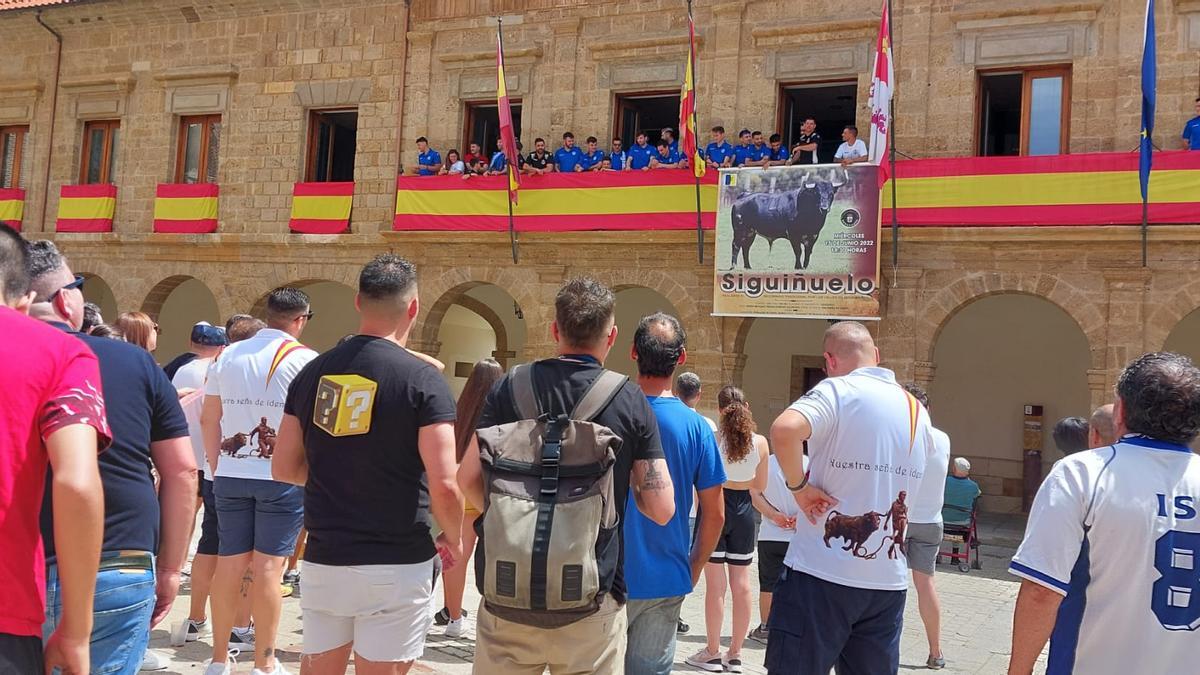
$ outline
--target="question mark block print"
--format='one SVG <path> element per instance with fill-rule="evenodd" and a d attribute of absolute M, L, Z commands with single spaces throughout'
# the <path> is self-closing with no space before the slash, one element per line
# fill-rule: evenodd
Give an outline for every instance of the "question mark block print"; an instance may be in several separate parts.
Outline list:
<path fill-rule="evenodd" d="M 344 375 L 327 375 L 322 377 L 319 383 L 314 411 L 314 424 L 331 435 L 337 437 L 366 434 L 370 431 L 374 401 L 377 389 L 377 383 L 359 375 L 348 374 Z"/>

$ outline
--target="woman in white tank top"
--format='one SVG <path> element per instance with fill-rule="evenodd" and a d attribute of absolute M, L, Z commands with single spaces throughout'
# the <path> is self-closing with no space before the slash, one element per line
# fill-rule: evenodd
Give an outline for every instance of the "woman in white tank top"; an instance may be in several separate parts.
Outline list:
<path fill-rule="evenodd" d="M 725 521 L 718 543 L 704 570 L 706 589 L 705 607 L 706 645 L 704 649 L 686 659 L 686 663 L 710 672 L 742 673 L 741 650 L 748 633 L 753 595 L 749 573 L 756 545 L 756 523 L 750 490 L 763 491 L 767 488 L 768 444 L 766 438 L 755 432 L 755 424 L 742 390 L 728 385 L 718 393 L 720 416 L 717 436 L 727 480 L 724 485 Z M 733 630 L 729 650 L 724 654 L 720 654 L 720 636 L 727 588 L 731 592 L 733 608 L 732 617 Z"/>

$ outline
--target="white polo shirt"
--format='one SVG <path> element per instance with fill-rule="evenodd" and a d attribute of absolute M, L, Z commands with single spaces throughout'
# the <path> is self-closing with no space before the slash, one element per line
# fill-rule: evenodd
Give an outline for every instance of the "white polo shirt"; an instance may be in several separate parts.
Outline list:
<path fill-rule="evenodd" d="M 260 330 L 255 336 L 227 347 L 209 372 L 206 388 L 206 396 L 220 396 L 222 404 L 222 444 L 215 476 L 224 477 L 271 480 L 271 462 L 263 443 L 264 430 L 268 437 L 277 433 L 290 383 L 305 365 L 318 355 L 282 330 L 268 329 Z"/>
<path fill-rule="evenodd" d="M 908 571 L 898 544 L 904 540 L 905 529 L 895 532 L 890 513 L 904 510 L 921 484 L 932 445 L 929 417 L 921 404 L 897 384 L 893 371 L 877 367 L 863 367 L 841 377 L 827 378 L 790 406 L 808 419 L 813 431 L 809 443 L 810 481 L 841 502 L 815 525 L 801 518 L 784 562 L 791 568 L 830 582 L 855 588 L 901 591 L 907 589 Z"/>
<path fill-rule="evenodd" d="M 951 446 L 949 436 L 935 427 L 931 427 L 933 445 L 920 486 L 912 500 L 909 512 L 909 522 L 919 524 L 941 524 L 945 492 L 945 485 L 951 451 Z"/>
<path fill-rule="evenodd" d="M 1051 638 L 1047 673 L 1054 675 L 1070 673 L 1196 673 L 1200 649 L 1200 458 L 1186 446 L 1128 435 L 1112 446 L 1074 454 L 1057 461 L 1043 482 L 1032 505 L 1025 537 L 1009 568 L 1011 573 L 1064 595 Z"/>
<path fill-rule="evenodd" d="M 853 159 L 867 157 L 868 153 L 867 147 L 862 139 L 856 139 L 853 144 L 844 142 L 840 145 L 835 154 L 835 159 L 839 160 L 844 159 Z"/>
<path fill-rule="evenodd" d="M 177 389 L 193 389 L 202 392 L 201 396 L 196 399 L 180 399 L 188 422 L 189 434 L 201 477 L 210 479 L 208 466 L 203 441 L 203 436 L 199 422 L 199 412 L 198 407 L 202 406 L 203 394 L 205 390 L 208 371 L 214 360 L 212 357 L 194 359 L 178 369 L 172 381 L 172 385 Z"/>

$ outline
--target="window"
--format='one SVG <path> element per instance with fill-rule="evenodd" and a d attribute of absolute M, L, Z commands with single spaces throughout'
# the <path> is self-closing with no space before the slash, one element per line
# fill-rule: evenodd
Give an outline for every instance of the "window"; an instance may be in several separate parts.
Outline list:
<path fill-rule="evenodd" d="M 356 151 L 358 112 L 354 110 L 325 110 L 311 112 L 309 130 L 307 167 L 305 180 L 309 182 L 349 182 L 354 180 L 354 166 Z"/>
<path fill-rule="evenodd" d="M 823 162 L 832 162 L 837 149 L 842 142 L 842 132 L 846 126 L 856 125 L 858 84 L 854 81 L 813 83 L 785 85 L 781 88 L 779 111 L 780 122 L 779 127 L 785 148 L 791 148 L 801 134 L 801 129 L 806 119 L 811 118 L 816 122 L 816 131 L 822 137 L 818 149 L 818 159 Z M 739 129 L 727 129 L 728 137 L 734 136 Z M 737 144 L 737 139 L 732 137 L 731 142 Z M 860 139 L 866 131 L 860 130 Z"/>
<path fill-rule="evenodd" d="M 1068 132 L 1070 97 L 1070 69 L 1062 67 L 1016 71 L 986 72 L 979 75 L 978 154 L 982 156 L 1065 154 L 1068 150 Z"/>
<path fill-rule="evenodd" d="M 116 161 L 119 147 L 119 132 L 120 122 L 116 120 L 86 122 L 84 130 L 84 143 L 79 184 L 107 184 L 114 182 Z"/>
<path fill-rule="evenodd" d="M 29 155 L 25 151 L 25 147 L 28 136 L 28 126 L 9 126 L 0 128 L 0 188 L 17 188 L 24 187 Z"/>
<path fill-rule="evenodd" d="M 659 141 L 662 128 L 675 128 L 679 121 L 680 97 L 678 91 L 670 93 L 647 93 L 618 95 L 616 99 L 614 122 L 615 123 L 614 136 L 622 139 L 624 149 L 634 146 L 638 132 L 645 132 L 648 137 L 648 143 L 653 146 Z"/>
<path fill-rule="evenodd" d="M 185 184 L 208 183 L 216 183 L 219 158 L 219 152 L 222 124 L 220 115 L 182 117 L 178 142 L 175 182 Z"/>
<path fill-rule="evenodd" d="M 465 135 L 460 152 L 465 154 L 468 150 L 470 143 L 479 143 L 483 154 L 489 158 L 497 149 L 497 140 L 499 136 L 499 121 L 498 108 L 497 104 L 475 103 L 467 103 L 466 108 L 464 131 Z M 519 101 L 510 101 L 510 105 L 515 137 L 520 138 L 522 126 L 521 120 L 522 112 L 522 107 Z"/>

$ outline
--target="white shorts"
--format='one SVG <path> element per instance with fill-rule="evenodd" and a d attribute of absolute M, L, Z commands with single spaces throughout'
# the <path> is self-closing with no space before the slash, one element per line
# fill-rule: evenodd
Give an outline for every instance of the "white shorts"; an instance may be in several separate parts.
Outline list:
<path fill-rule="evenodd" d="M 423 563 L 404 565 L 330 566 L 304 562 L 303 592 L 300 597 L 303 614 L 303 653 L 308 655 L 320 654 L 353 642 L 355 653 L 367 660 L 378 662 L 412 662 L 422 655 L 426 635 L 432 621 L 433 593 L 438 567 L 437 556 Z"/>

